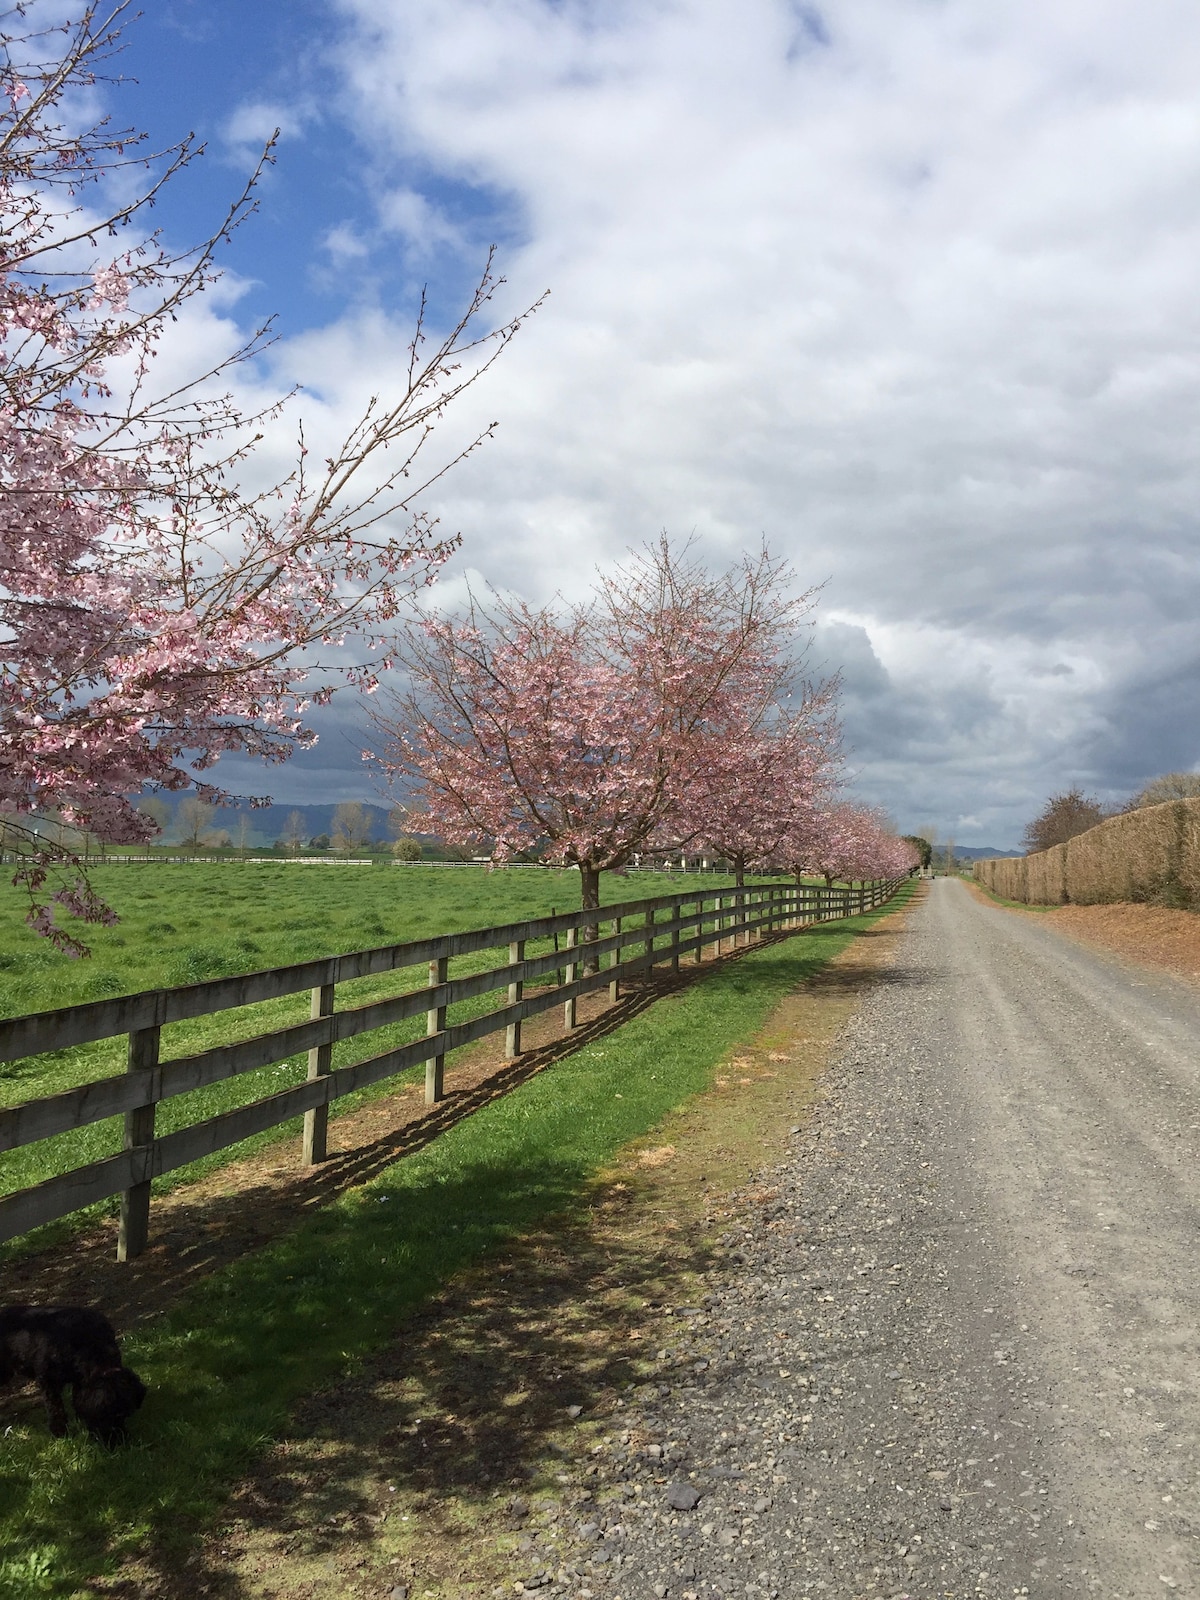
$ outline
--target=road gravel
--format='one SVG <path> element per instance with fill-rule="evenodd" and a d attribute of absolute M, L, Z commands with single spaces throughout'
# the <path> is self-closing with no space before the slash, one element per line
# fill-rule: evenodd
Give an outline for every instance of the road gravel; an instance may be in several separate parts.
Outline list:
<path fill-rule="evenodd" d="M 593 1490 L 574 1509 L 568 1562 L 530 1570 L 528 1588 L 624 1600 L 725 1596 L 1108 1597 L 1118 1600 L 1196 1593 L 1200 1583 L 1198 1330 L 1200 1326 L 1200 997 L 1193 989 L 1084 950 L 1028 917 L 983 905 L 955 880 L 940 880 L 910 918 L 897 961 L 870 993 L 848 1030 L 813 1122 L 795 1136 L 792 1157 L 748 1190 L 703 1299 L 671 1310 L 659 1381 L 632 1397 L 599 1450 Z"/>

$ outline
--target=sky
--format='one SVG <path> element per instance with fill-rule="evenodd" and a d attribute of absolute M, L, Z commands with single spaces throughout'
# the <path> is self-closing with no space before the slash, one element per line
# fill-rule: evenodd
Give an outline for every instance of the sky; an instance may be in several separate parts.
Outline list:
<path fill-rule="evenodd" d="M 195 238 L 233 193 L 265 134 L 283 129 L 256 215 L 227 249 L 228 285 L 205 314 L 229 329 L 274 313 L 278 338 L 253 383 L 305 386 L 298 410 L 333 432 L 371 392 L 393 385 L 418 291 L 428 283 L 435 322 L 460 308 L 492 242 L 505 278 L 501 315 L 551 296 L 446 426 L 446 448 L 496 418 L 496 438 L 444 480 L 428 504 L 464 546 L 444 577 L 444 604 L 461 595 L 468 576 L 542 600 L 583 597 L 593 573 L 664 529 L 720 566 L 763 541 L 822 593 L 812 661 L 841 675 L 853 788 L 908 829 L 1010 848 L 1050 794 L 1075 784 L 1116 803 L 1157 773 L 1200 764 L 1197 523 L 1200 490 L 1200 16 L 1191 0 L 830 0 L 595 0 L 159 0 L 129 26 L 120 71 L 137 82 L 104 91 L 116 115 L 164 142 L 193 128 L 209 149 L 160 204 L 157 221 L 173 239 Z M 323 718 L 317 751 L 268 774 L 227 760 L 224 781 L 289 803 L 370 797 L 350 709 Z M 181 329 L 181 361 L 201 335 Z"/>

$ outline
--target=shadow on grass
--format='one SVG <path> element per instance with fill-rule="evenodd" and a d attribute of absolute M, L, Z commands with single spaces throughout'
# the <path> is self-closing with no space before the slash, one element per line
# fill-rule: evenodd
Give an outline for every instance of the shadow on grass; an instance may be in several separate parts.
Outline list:
<path fill-rule="evenodd" d="M 463 1575 L 454 1570 L 454 1544 L 476 1521 L 487 1520 L 495 1533 L 522 1528 L 504 1497 L 547 1488 L 572 1500 L 576 1491 L 543 1476 L 546 1462 L 577 1453 L 559 1442 L 642 1376 L 642 1348 L 630 1338 L 645 1317 L 634 1308 L 661 1295 L 665 1268 L 672 1280 L 708 1265 L 707 1249 L 683 1237 L 624 1240 L 575 1218 L 504 1253 L 504 1275 L 478 1273 L 409 1321 L 403 1340 L 370 1360 L 363 1372 L 304 1403 L 280 1446 L 259 1463 L 230 1508 L 231 1534 L 193 1554 L 184 1567 L 161 1552 L 147 1561 L 141 1589 L 168 1600 L 187 1600 L 201 1591 L 217 1600 L 243 1600 L 256 1591 L 234 1564 L 251 1536 L 256 1558 L 288 1562 L 289 1588 L 319 1574 L 330 1580 L 373 1577 L 356 1565 L 367 1548 L 385 1591 L 394 1583 L 437 1588 Z M 419 1512 L 422 1534 L 416 1550 L 384 1519 L 399 1508 L 389 1485 L 403 1486 L 403 1512 Z M 664 1366 L 655 1381 L 676 1382 L 678 1374 Z M 580 1424 L 571 1423 L 567 1407 L 582 1407 Z"/>
<path fill-rule="evenodd" d="M 829 923 L 741 947 L 701 966 L 684 965 L 677 976 L 666 972 L 627 986 L 620 999 L 569 1032 L 498 1066 L 468 1088 L 454 1088 L 454 1070 L 447 1069 L 447 1097 L 431 1110 L 405 1099 L 412 1116 L 356 1149 L 333 1154 L 317 1167 L 264 1165 L 272 1156 L 227 1169 L 231 1188 L 219 1187 L 221 1174 L 212 1175 L 204 1187 L 180 1190 L 176 1203 L 153 1208 L 151 1248 L 130 1264 L 115 1261 L 115 1221 L 64 1240 L 53 1238 L 48 1249 L 13 1258 L 4 1265 L 6 1299 L 97 1304 L 122 1332 L 148 1317 L 160 1315 L 205 1278 L 301 1226 L 307 1217 L 341 1195 L 370 1181 L 393 1163 L 420 1150 L 493 1101 L 513 1092 L 538 1074 L 620 1030 L 659 1001 L 705 982 L 717 972 L 732 973 L 733 993 L 749 994 L 750 986 L 737 975 L 753 955 L 756 987 L 784 978 L 792 984 L 810 980 L 828 964 L 831 947 L 841 949 L 848 937 L 847 923 Z M 860 983 L 866 970 L 844 964 L 824 977 L 846 991 Z M 295 1163 L 295 1135 L 273 1147 L 283 1163 Z M 857 938 L 873 937 L 871 926 L 858 929 Z M 885 974 L 882 981 L 902 981 L 896 974 Z"/>
<path fill-rule="evenodd" d="M 723 962 L 636 995 L 589 1027 L 500 1071 L 471 1095 L 447 1102 L 391 1139 L 339 1159 L 305 1194 L 304 1216 L 291 1232 L 199 1281 L 200 1263 L 181 1302 L 126 1342 L 129 1359 L 151 1386 L 128 1448 L 109 1456 L 81 1438 L 47 1440 L 41 1420 L 8 1429 L 0 1445 L 0 1549 L 17 1560 L 0 1564 L 0 1593 L 29 1597 L 68 1594 L 124 1553 L 157 1550 L 161 1591 L 184 1546 L 305 1395 L 362 1367 L 447 1280 L 548 1216 L 566 1212 L 598 1165 L 705 1086 L 722 1055 L 760 1025 L 777 1001 L 816 971 L 861 928 L 841 923 L 744 949 Z M 390 1356 L 404 1372 L 446 1358 L 455 1405 L 433 1434 L 416 1429 L 402 1397 L 393 1400 L 397 1471 L 428 1474 L 430 1488 L 487 1483 L 501 1470 L 519 1478 L 522 1462 L 565 1403 L 587 1405 L 593 1384 L 615 1382 L 621 1366 L 592 1373 L 564 1332 L 563 1306 L 587 1293 L 592 1274 L 575 1270 L 559 1289 L 549 1277 L 533 1322 L 511 1323 L 502 1283 L 479 1299 L 480 1340 L 450 1351 L 413 1331 Z M 541 1374 L 514 1431 L 514 1407 L 497 1420 L 494 1400 L 528 1359 Z M 350 1449 L 350 1437 L 335 1394 L 329 1400 L 326 1427 Z M 632 1258 L 614 1268 L 627 1291 L 646 1269 Z M 221 1201 L 236 1210 L 255 1204 L 248 1189 Z M 580 1265 L 589 1261 L 585 1238 L 579 1235 Z"/>

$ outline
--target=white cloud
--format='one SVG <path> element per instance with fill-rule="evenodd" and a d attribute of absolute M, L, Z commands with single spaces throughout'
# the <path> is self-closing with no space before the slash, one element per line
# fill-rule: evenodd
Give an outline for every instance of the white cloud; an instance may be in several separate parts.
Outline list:
<path fill-rule="evenodd" d="M 281 139 L 297 136 L 304 126 L 304 117 L 300 109 L 272 102 L 256 101 L 242 104 L 230 117 L 223 130 L 223 137 L 232 157 L 239 166 L 245 166 L 260 155 L 267 142 L 278 132 Z"/>
<path fill-rule="evenodd" d="M 381 227 L 385 233 L 397 235 L 404 240 L 410 251 L 419 258 L 437 249 L 448 247 L 461 251 L 467 247 L 467 242 L 460 228 L 439 208 L 418 191 L 404 184 L 383 193 L 377 203 Z"/>
<path fill-rule="evenodd" d="M 322 243 L 336 268 L 364 260 L 370 253 L 370 244 L 352 224 L 340 223 L 329 229 L 323 237 Z"/>
<path fill-rule="evenodd" d="M 411 0 L 402 7 L 340 0 L 352 32 L 343 59 L 345 106 L 382 162 L 392 153 L 392 223 L 413 238 L 438 222 L 437 202 L 419 192 L 426 176 L 504 196 L 519 243 L 506 260 L 513 306 L 550 284 L 554 296 L 471 405 L 503 423 L 498 440 L 446 483 L 442 513 L 469 537 L 464 557 L 494 580 L 542 593 L 580 588 L 591 566 L 664 527 L 699 534 L 715 560 L 766 535 L 869 641 L 894 699 L 924 708 L 904 747 L 868 718 L 857 732 L 861 784 L 903 819 L 973 817 L 1013 841 L 1032 804 L 1067 779 L 1118 789 L 1154 765 L 1188 766 L 1200 756 L 1193 697 L 1171 714 L 1167 681 L 1189 697 L 1199 676 L 1192 623 L 1200 593 L 1195 554 L 1200 396 L 1200 110 L 1200 17 L 1180 0 L 986 4 L 981 0 L 845 0 L 820 8 L 757 0 L 732 8 L 718 0 Z M 1152 741 L 1131 709 L 1159 695 Z"/>

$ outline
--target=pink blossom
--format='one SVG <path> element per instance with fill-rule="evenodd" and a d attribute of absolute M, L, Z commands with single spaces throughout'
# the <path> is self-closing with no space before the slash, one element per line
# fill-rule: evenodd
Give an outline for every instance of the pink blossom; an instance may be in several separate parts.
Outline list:
<path fill-rule="evenodd" d="M 581 870 L 583 907 L 598 905 L 599 873 L 625 865 L 638 852 L 710 836 L 734 777 L 747 771 L 786 679 L 789 651 L 814 602 L 811 593 L 789 598 L 790 576 L 764 553 L 715 578 L 663 538 L 600 583 L 597 600 L 587 607 L 536 609 L 498 595 L 457 619 L 427 617 L 410 629 L 404 657 L 416 691 L 377 719 L 382 763 L 392 776 L 414 784 L 426 827 L 458 845 L 486 846 L 497 862 L 530 853 Z M 810 719 L 794 719 L 781 741 L 802 766 L 824 723 L 816 711 Z"/>
<path fill-rule="evenodd" d="M 419 492 L 491 433 L 490 427 L 449 463 L 424 459 L 433 426 L 453 400 L 491 365 L 525 318 L 478 330 L 496 286 L 490 259 L 463 316 L 442 340 L 426 339 L 423 308 L 412 340 L 407 381 L 395 397 L 371 401 L 323 472 L 311 473 L 301 435 L 294 466 L 281 482 L 259 492 L 241 488 L 241 469 L 280 407 L 245 416 L 229 398 L 209 399 L 214 370 L 159 396 L 150 381 L 156 347 L 178 306 L 213 280 L 216 248 L 253 208 L 254 177 L 213 236 L 196 250 L 171 257 L 152 235 L 121 256 L 79 272 L 79 251 L 142 216 L 160 180 L 191 159 L 189 143 L 166 153 L 143 194 L 104 224 L 64 209 L 61 197 L 125 160 L 126 139 L 100 125 L 82 134 L 64 131 L 61 100 L 91 80 L 95 56 L 109 51 L 115 31 L 89 14 L 60 33 L 64 54 L 8 82 L 0 116 L 0 613 L 6 640 L 0 683 L 0 808 L 11 816 L 58 810 L 112 841 L 144 839 L 153 828 L 128 798 L 147 786 L 180 789 L 231 751 L 279 762 L 314 739 L 301 720 L 304 705 L 325 703 L 340 684 L 372 694 L 393 654 L 389 626 L 459 545 L 413 505 Z M 52 864 L 27 829 L 32 927 L 58 939 L 43 893 Z M 28 37 L 8 39 L 12 53 L 43 58 L 50 34 L 35 15 L 43 0 L 31 0 Z M 95 921 L 96 903 L 71 879 L 55 903 L 72 916 Z M 324 645 L 346 646 L 352 664 L 332 672 L 313 657 Z M 111 358 L 132 352 L 135 378 L 117 393 Z"/>

